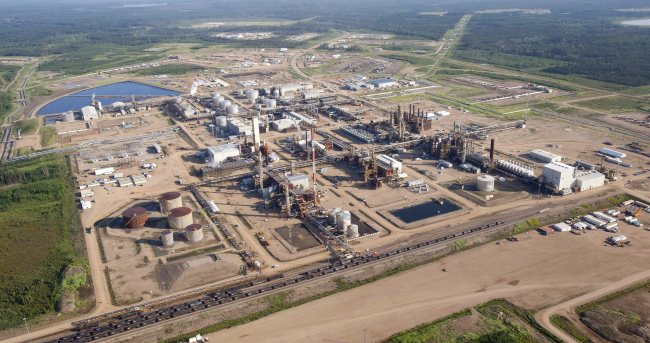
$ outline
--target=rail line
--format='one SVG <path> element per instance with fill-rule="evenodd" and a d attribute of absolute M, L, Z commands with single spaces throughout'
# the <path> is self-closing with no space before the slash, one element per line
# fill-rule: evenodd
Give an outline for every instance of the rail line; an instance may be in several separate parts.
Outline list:
<path fill-rule="evenodd" d="M 49 343 L 70 343 L 89 342 L 103 339 L 122 334 L 129 331 L 212 308 L 227 304 L 231 302 L 273 292 L 315 279 L 357 268 L 436 245 L 447 243 L 461 237 L 488 231 L 500 227 L 505 221 L 498 221 L 467 229 L 441 237 L 431 239 L 381 253 L 368 254 L 340 260 L 304 271 L 298 274 L 287 277 L 283 274 L 277 274 L 269 277 L 248 282 L 244 284 L 209 293 L 202 297 L 192 300 L 160 308 L 135 307 L 129 312 L 120 311 L 115 316 L 105 315 L 101 321 L 90 320 L 73 323 L 74 329 L 73 333 L 47 341 Z"/>

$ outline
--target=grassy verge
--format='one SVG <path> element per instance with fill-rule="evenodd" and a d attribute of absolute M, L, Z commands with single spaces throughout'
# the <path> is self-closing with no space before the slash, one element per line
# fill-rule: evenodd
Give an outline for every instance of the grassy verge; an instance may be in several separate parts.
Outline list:
<path fill-rule="evenodd" d="M 39 119 L 34 118 L 32 119 L 22 120 L 17 122 L 14 124 L 14 128 L 21 131 L 21 135 L 27 135 L 35 133 L 38 127 L 39 121 Z"/>
<path fill-rule="evenodd" d="M 650 114 L 650 102 L 634 98 L 622 96 L 610 96 L 612 97 L 607 97 L 590 100 L 581 101 L 572 103 L 579 106 L 614 114 L 637 111 L 642 111 Z"/>
<path fill-rule="evenodd" d="M 470 316 L 472 313 L 470 309 L 466 309 L 462 311 L 457 312 L 438 320 L 420 325 L 402 332 L 393 335 L 386 340 L 387 343 L 404 343 L 427 342 L 433 342 L 440 341 L 440 337 L 444 335 L 445 328 L 444 327 L 450 324 L 455 320 L 465 317 Z"/>
<path fill-rule="evenodd" d="M 567 318 L 563 316 L 559 315 L 552 315 L 550 319 L 551 323 L 560 329 L 568 334 L 579 342 L 582 343 L 592 343 L 593 341 L 583 332 L 578 328 Z"/>
<path fill-rule="evenodd" d="M 41 137 L 41 146 L 46 147 L 51 145 L 55 143 L 57 136 L 56 130 L 52 127 L 45 126 L 45 127 L 40 128 L 39 133 Z"/>
<path fill-rule="evenodd" d="M 581 305 L 576 308 L 576 313 L 581 315 L 588 311 L 593 310 L 600 306 L 600 305 L 613 300 L 637 290 L 647 288 L 650 290 L 650 280 L 649 280 L 626 289 L 617 292 L 611 293 L 601 298 L 589 303 Z"/>

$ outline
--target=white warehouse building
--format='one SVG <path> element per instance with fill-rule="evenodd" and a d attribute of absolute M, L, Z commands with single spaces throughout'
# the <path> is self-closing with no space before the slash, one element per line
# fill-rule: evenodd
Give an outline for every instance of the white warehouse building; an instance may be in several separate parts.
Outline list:
<path fill-rule="evenodd" d="M 233 143 L 217 146 L 207 148 L 208 156 L 207 162 L 213 167 L 217 167 L 229 157 L 236 157 L 240 155 L 240 150 L 238 145 Z"/>
<path fill-rule="evenodd" d="M 95 107 L 91 106 L 86 106 L 81 108 L 82 115 L 83 121 L 87 121 L 99 118 L 99 114 Z"/>
<path fill-rule="evenodd" d="M 562 156 L 551 153 L 543 150 L 537 149 L 530 151 L 529 155 L 535 159 L 546 163 L 559 162 L 562 160 Z"/>
<path fill-rule="evenodd" d="M 560 192 L 571 190 L 583 191 L 599 187 L 605 185 L 605 175 L 597 172 L 591 171 L 582 172 L 578 171 L 573 167 L 560 162 L 554 162 L 544 165 L 543 172 L 544 183 L 555 191 Z"/>
<path fill-rule="evenodd" d="M 386 169 L 391 170 L 396 174 L 402 173 L 402 163 L 387 155 L 381 154 L 383 155 L 377 155 L 376 158 L 378 163 L 382 168 Z"/>

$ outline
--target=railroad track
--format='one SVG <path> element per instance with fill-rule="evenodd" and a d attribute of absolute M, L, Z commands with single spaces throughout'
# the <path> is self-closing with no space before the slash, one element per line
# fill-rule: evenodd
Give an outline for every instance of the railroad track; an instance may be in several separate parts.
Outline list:
<path fill-rule="evenodd" d="M 429 239 L 406 246 L 397 248 L 380 253 L 373 253 L 341 260 L 310 269 L 294 275 L 288 276 L 278 274 L 262 279 L 251 281 L 245 284 L 209 293 L 204 296 L 188 301 L 150 310 L 144 305 L 127 312 L 121 311 L 114 316 L 105 315 L 98 322 L 91 319 L 87 321 L 74 323 L 74 331 L 63 336 L 45 341 L 49 343 L 73 343 L 97 341 L 123 334 L 127 332 L 173 319 L 186 316 L 212 308 L 222 306 L 235 301 L 254 297 L 288 288 L 320 278 L 362 267 L 435 246 L 439 246 L 453 241 L 459 238 L 486 232 L 500 228 L 506 222 L 499 221 L 470 228 L 443 236 Z"/>

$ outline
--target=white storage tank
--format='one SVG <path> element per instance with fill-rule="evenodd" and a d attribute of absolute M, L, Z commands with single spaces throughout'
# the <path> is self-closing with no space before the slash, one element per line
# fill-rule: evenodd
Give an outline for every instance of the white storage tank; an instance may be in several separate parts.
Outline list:
<path fill-rule="evenodd" d="M 227 117 L 225 116 L 219 116 L 215 117 L 215 122 L 217 127 L 223 128 L 227 127 Z"/>
<path fill-rule="evenodd" d="M 481 175 L 477 177 L 476 181 L 476 185 L 478 190 L 484 192 L 492 192 L 494 191 L 494 187 L 495 181 L 494 177 L 489 175 Z"/>
<path fill-rule="evenodd" d="M 193 223 L 192 210 L 187 207 L 179 207 L 171 210 L 168 216 L 168 222 L 170 227 L 174 229 L 183 229 L 192 224 Z"/>
<path fill-rule="evenodd" d="M 336 226 L 337 224 L 337 229 L 345 234 L 346 233 L 348 228 L 351 224 L 351 221 L 352 217 L 350 212 L 348 211 L 342 211 L 338 213 L 337 214 L 336 219 L 337 221 Z"/>
<path fill-rule="evenodd" d="M 358 238 L 359 236 L 359 230 L 358 225 L 354 224 L 350 224 L 347 231 L 347 236 L 350 238 Z"/>
<path fill-rule="evenodd" d="M 328 221 L 330 225 L 336 225 L 337 221 L 337 214 L 342 211 L 341 210 L 340 208 L 336 208 L 332 210 L 331 210 L 328 215 Z"/>
<path fill-rule="evenodd" d="M 230 100 L 224 100 L 219 103 L 219 108 L 223 110 L 226 110 L 228 106 L 232 105 Z"/>
<path fill-rule="evenodd" d="M 160 197 L 160 207 L 163 212 L 168 212 L 175 208 L 181 207 L 183 206 L 181 194 L 178 192 L 165 192 Z"/>
<path fill-rule="evenodd" d="M 203 228 L 201 224 L 191 224 L 186 227 L 185 232 L 188 242 L 192 243 L 196 243 L 200 242 L 203 238 Z"/>
<path fill-rule="evenodd" d="M 259 91 L 255 89 L 251 89 L 246 91 L 246 98 L 250 101 L 255 101 L 259 96 Z"/>
<path fill-rule="evenodd" d="M 73 111 L 68 111 L 67 113 L 66 111 L 63 117 L 63 121 L 66 122 L 71 122 L 75 120 L 75 116 Z"/>
<path fill-rule="evenodd" d="M 173 231 L 171 230 L 164 230 L 161 234 L 161 238 L 163 246 L 165 247 L 169 247 L 173 246 L 174 242 L 174 238 Z"/>
<path fill-rule="evenodd" d="M 237 114 L 239 113 L 239 109 L 238 105 L 234 104 L 230 104 L 232 105 L 227 106 L 227 112 L 229 115 L 232 114 Z"/>

